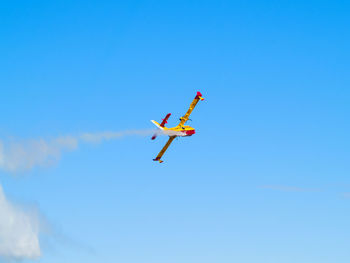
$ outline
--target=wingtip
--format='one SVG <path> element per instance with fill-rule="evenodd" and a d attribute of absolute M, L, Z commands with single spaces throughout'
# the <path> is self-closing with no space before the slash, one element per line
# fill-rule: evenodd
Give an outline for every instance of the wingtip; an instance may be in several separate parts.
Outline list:
<path fill-rule="evenodd" d="M 198 91 L 196 97 L 198 99 L 202 101 L 205 99 L 202 97 L 202 93 Z"/>

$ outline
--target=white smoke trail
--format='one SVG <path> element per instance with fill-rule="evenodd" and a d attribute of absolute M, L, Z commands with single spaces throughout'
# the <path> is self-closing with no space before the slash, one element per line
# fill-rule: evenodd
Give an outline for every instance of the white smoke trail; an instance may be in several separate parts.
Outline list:
<path fill-rule="evenodd" d="M 26 211 L 8 201 L 5 196 L 0 184 L 0 258 L 11 259 L 9 260 L 34 259 L 40 258 L 41 253 L 39 239 L 40 223 L 36 211 Z"/>
<path fill-rule="evenodd" d="M 99 143 L 103 141 L 106 141 L 116 139 L 127 136 L 134 136 L 132 135 L 141 136 L 149 136 L 154 133 L 156 132 L 152 129 L 153 130 L 132 130 L 116 132 L 111 132 L 91 133 L 85 133 L 80 136 L 80 140 L 90 143 Z"/>
<path fill-rule="evenodd" d="M 99 143 L 106 141 L 117 139 L 120 139 L 126 136 L 149 136 L 154 133 L 154 130 L 130 130 L 128 131 L 92 133 L 85 133 L 79 136 L 71 136 L 59 137 L 51 140 L 39 139 L 34 140 L 6 141 L 0 140 L 0 169 L 11 172 L 19 172 L 29 170 L 37 166 L 41 167 L 51 165 L 55 163 L 59 160 L 62 153 L 66 151 L 72 151 L 77 149 L 80 143 Z"/>
<path fill-rule="evenodd" d="M 78 144 L 78 140 L 73 137 L 61 137 L 48 141 L 43 139 L 11 142 L 6 142 L 0 141 L 0 168 L 4 170 L 12 172 L 28 170 L 36 166 L 41 166 L 48 165 L 53 163 L 59 159 L 62 151 L 69 150 L 73 150 L 77 148 Z"/>

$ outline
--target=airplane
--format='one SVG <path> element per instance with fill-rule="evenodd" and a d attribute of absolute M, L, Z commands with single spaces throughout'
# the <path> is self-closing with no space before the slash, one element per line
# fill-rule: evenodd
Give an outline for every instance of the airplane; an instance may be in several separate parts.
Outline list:
<path fill-rule="evenodd" d="M 153 120 L 150 121 L 157 126 L 160 132 L 169 136 L 169 138 L 166 144 L 165 145 L 153 161 L 157 161 L 160 163 L 164 162 L 161 159 L 163 155 L 168 148 L 169 146 L 176 137 L 180 137 L 191 136 L 195 133 L 195 129 L 187 125 L 183 125 L 189 120 L 189 117 L 199 100 L 204 100 L 201 93 L 197 92 L 196 96 L 192 102 L 186 114 L 182 117 L 180 117 L 180 122 L 177 126 L 170 128 L 164 127 L 172 113 L 168 113 L 161 123 L 161 124 Z M 151 139 L 154 140 L 157 136 L 158 133 L 155 133 Z"/>

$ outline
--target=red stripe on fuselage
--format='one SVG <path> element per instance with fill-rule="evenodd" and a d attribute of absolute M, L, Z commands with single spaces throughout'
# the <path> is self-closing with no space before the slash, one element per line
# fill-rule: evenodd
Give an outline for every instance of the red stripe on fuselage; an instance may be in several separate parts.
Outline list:
<path fill-rule="evenodd" d="M 193 136 L 191 135 L 195 134 L 195 130 L 194 129 L 192 130 L 186 130 L 180 131 L 185 134 L 187 134 L 184 136 Z"/>
<path fill-rule="evenodd" d="M 186 130 L 186 135 L 191 136 L 194 134 L 195 134 L 195 130 L 188 130 L 187 132 Z"/>

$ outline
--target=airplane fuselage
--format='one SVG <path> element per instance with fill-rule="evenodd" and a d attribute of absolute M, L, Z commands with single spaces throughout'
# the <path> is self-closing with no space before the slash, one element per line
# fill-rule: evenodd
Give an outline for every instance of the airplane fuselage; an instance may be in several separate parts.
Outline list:
<path fill-rule="evenodd" d="M 170 136 L 178 136 L 182 137 L 191 136 L 194 134 L 195 134 L 195 129 L 189 126 L 185 125 L 181 126 L 178 126 L 170 128 L 163 127 L 163 133 Z"/>

